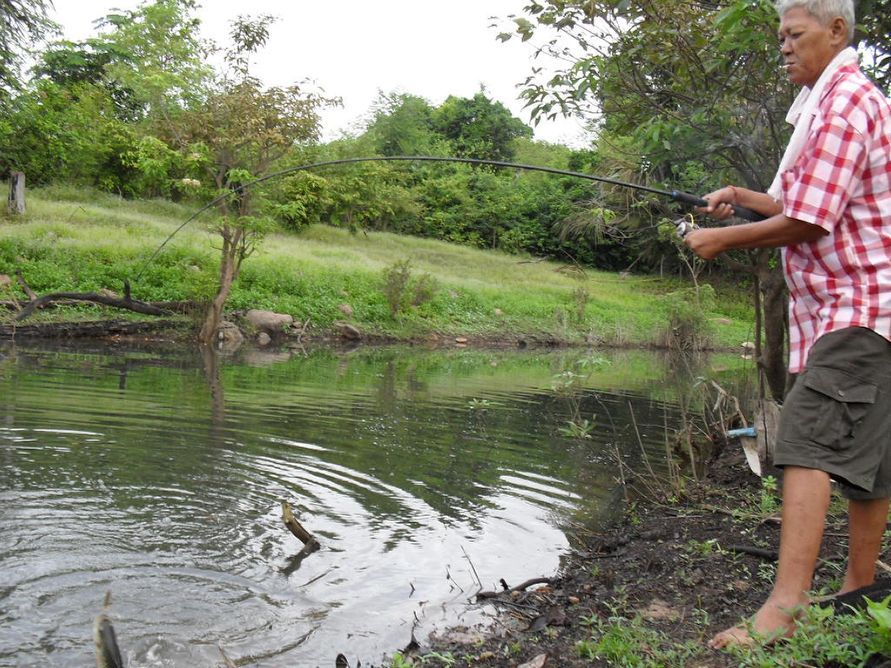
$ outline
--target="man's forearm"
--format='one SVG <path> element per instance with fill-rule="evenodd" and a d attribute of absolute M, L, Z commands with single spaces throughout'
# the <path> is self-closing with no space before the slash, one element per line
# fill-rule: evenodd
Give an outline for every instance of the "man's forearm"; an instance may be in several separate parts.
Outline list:
<path fill-rule="evenodd" d="M 755 191 L 745 188 L 733 186 L 735 197 L 735 204 L 754 210 L 769 218 L 778 214 L 782 213 L 782 205 L 766 193 Z"/>
<path fill-rule="evenodd" d="M 814 241 L 828 233 L 818 226 L 778 214 L 762 221 L 725 227 L 717 227 L 701 228 L 687 234 L 685 241 L 692 250 L 705 259 L 711 259 L 724 252 L 735 249 L 745 249 L 779 247 L 800 243 Z"/>
<path fill-rule="evenodd" d="M 826 235 L 826 231 L 817 225 L 789 218 L 782 214 L 778 214 L 759 222 L 737 225 L 718 229 L 726 235 L 724 241 L 726 245 L 725 250 L 779 247 L 814 241 Z"/>

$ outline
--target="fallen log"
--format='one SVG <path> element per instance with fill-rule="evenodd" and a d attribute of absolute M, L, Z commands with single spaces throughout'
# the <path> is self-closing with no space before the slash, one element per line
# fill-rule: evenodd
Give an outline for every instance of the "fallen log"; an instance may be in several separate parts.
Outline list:
<path fill-rule="evenodd" d="M 59 292 L 42 296 L 29 302 L 16 316 L 15 320 L 20 321 L 32 314 L 35 310 L 53 302 L 64 300 L 78 302 L 90 302 L 136 312 L 147 315 L 162 316 L 172 314 L 169 310 L 163 309 L 148 303 L 128 298 L 123 299 L 97 293 L 85 293 Z"/>

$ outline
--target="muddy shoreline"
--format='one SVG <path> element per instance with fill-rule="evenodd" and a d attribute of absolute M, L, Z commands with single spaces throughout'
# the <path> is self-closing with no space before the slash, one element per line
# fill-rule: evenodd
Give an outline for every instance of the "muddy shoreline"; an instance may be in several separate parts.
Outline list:
<path fill-rule="evenodd" d="M 574 547 L 550 585 L 531 588 L 521 593 L 501 595 L 497 608 L 497 622 L 488 628 L 455 629 L 432 638 L 417 652 L 450 656 L 454 662 L 432 665 L 540 668 L 629 665 L 666 665 L 646 662 L 647 656 L 630 656 L 626 664 L 580 654 L 579 646 L 592 638 L 592 629 L 600 622 L 619 619 L 636 620 L 634 628 L 656 632 L 668 642 L 694 648 L 695 656 L 676 665 L 706 668 L 738 666 L 731 655 L 705 647 L 713 634 L 739 622 L 762 603 L 771 588 L 779 539 L 778 496 L 764 497 L 760 479 L 750 472 L 737 442 L 722 444 L 707 465 L 704 476 L 685 490 L 683 500 L 665 502 L 648 494 L 644 480 L 630 482 L 640 492 L 630 500 L 620 520 L 606 531 L 577 533 Z M 834 515 L 828 524 L 813 589 L 833 591 L 844 568 L 847 545 L 844 519 Z"/>
<path fill-rule="evenodd" d="M 647 344 L 618 343 L 601 340 L 578 340 L 562 339 L 546 332 L 470 334 L 465 335 L 436 332 L 406 337 L 358 331 L 356 335 L 336 324 L 329 328 L 310 327 L 298 334 L 286 332 L 277 334 L 261 345 L 251 338 L 246 339 L 242 346 L 273 351 L 284 348 L 304 349 L 322 347 L 337 349 L 370 346 L 402 345 L 432 349 L 447 348 L 465 348 L 503 350 L 592 348 L 646 350 L 673 352 L 671 347 L 655 343 Z M 132 320 L 106 319 L 86 321 L 56 321 L 16 324 L 0 324 L 0 341 L 45 342 L 81 342 L 87 345 L 99 344 L 144 345 L 197 345 L 198 326 L 195 321 L 182 318 L 166 318 L 154 320 Z M 751 353 L 744 342 L 740 347 L 714 346 L 700 350 L 704 353 L 740 353 L 748 357 Z M 220 352 L 233 352 L 225 349 Z"/>

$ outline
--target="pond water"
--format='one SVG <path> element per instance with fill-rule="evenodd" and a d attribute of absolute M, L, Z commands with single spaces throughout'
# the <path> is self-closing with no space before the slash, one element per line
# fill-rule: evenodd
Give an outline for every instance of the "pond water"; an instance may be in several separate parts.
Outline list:
<path fill-rule="evenodd" d="M 468 604 L 476 590 L 553 574 L 569 548 L 573 526 L 606 523 L 623 497 L 617 483 L 617 453 L 633 467 L 647 451 L 650 466 L 664 467 L 664 430 L 676 424 L 683 391 L 660 358 L 643 353 L 424 351 L 409 348 L 271 353 L 248 352 L 222 359 L 192 351 L 55 348 L 0 344 L 0 666 L 93 666 L 92 623 L 110 589 L 112 618 L 126 663 L 131 666 L 214 666 L 223 663 L 219 647 L 240 666 L 331 666 L 338 651 L 365 665 L 380 665 L 384 656 L 438 628 L 477 621 L 485 610 Z M 303 559 L 295 558 L 302 547 L 281 522 L 281 499 L 286 499 L 323 548 Z M 573 438 L 565 432 L 570 419 L 581 425 L 590 424 Z"/>

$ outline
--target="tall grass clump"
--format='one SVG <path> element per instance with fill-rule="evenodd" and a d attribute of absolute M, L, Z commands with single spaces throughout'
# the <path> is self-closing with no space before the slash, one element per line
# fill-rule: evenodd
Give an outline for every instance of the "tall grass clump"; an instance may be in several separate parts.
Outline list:
<path fill-rule="evenodd" d="M 423 274 L 419 276 L 413 276 L 410 259 L 394 262 L 383 270 L 383 284 L 382 288 L 388 304 L 391 317 L 395 318 L 410 307 L 417 307 L 432 300 L 435 296 L 437 289 L 436 283 L 429 274 Z"/>
<path fill-rule="evenodd" d="M 686 352 L 697 352 L 711 347 L 713 343 L 713 326 L 709 314 L 714 311 L 716 304 L 714 289 L 709 284 L 674 291 L 664 296 L 667 309 L 668 321 L 661 337 L 663 346 L 673 351 Z"/>

